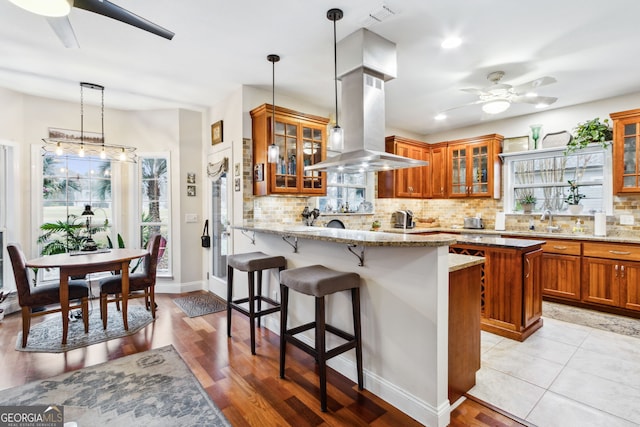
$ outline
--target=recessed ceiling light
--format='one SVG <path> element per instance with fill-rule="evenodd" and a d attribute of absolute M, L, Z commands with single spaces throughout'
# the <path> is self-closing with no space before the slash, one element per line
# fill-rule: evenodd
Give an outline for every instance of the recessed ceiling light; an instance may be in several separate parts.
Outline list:
<path fill-rule="evenodd" d="M 443 120 L 447 118 L 447 115 L 443 113 L 439 113 L 441 114 L 437 114 L 434 118 L 435 120 L 439 121 Z"/>
<path fill-rule="evenodd" d="M 455 48 L 461 45 L 462 41 L 459 37 L 450 37 L 445 39 L 441 44 L 442 49 L 450 49 Z"/>

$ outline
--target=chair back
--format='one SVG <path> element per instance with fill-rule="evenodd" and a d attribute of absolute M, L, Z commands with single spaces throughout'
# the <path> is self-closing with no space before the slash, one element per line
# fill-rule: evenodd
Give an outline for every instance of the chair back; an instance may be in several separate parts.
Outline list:
<path fill-rule="evenodd" d="M 155 283 L 156 277 L 156 273 L 159 255 L 160 246 L 161 242 L 161 236 L 159 233 L 150 236 L 147 247 L 149 254 L 145 256 L 144 261 L 144 268 L 145 274 L 147 278 Z"/>
<path fill-rule="evenodd" d="M 29 282 L 28 270 L 26 266 L 26 259 L 21 247 L 18 243 L 8 243 L 7 248 L 12 265 L 15 278 L 19 304 L 23 306 L 26 300 L 28 300 L 31 294 L 31 288 Z"/>

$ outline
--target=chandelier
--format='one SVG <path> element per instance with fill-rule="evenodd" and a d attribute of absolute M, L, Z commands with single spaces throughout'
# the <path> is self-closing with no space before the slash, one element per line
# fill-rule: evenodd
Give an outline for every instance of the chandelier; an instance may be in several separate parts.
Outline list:
<path fill-rule="evenodd" d="M 127 146 L 105 144 L 104 131 L 104 87 L 93 83 L 80 82 L 80 90 L 81 123 L 79 136 L 75 135 L 73 131 L 65 132 L 57 132 L 48 138 L 43 139 L 44 144 L 42 148 L 45 153 L 54 153 L 59 156 L 68 155 L 80 157 L 91 156 L 95 156 L 105 160 L 117 160 L 125 162 L 136 162 L 135 148 Z M 87 88 L 101 91 L 101 133 L 92 133 L 90 137 L 84 130 L 84 89 Z"/>

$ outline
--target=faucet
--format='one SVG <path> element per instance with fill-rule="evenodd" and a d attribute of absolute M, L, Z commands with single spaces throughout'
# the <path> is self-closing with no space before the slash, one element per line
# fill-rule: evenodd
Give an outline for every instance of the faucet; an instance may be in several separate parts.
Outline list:
<path fill-rule="evenodd" d="M 543 221 L 548 217 L 548 224 L 546 228 L 547 232 L 552 232 L 558 230 L 559 228 L 558 226 L 554 226 L 552 225 L 553 219 L 551 211 L 547 208 L 542 214 L 540 220 Z"/>

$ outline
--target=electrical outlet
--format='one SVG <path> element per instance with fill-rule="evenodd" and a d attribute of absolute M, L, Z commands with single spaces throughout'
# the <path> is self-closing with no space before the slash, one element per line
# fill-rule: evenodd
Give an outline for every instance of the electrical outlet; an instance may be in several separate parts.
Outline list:
<path fill-rule="evenodd" d="M 634 225 L 634 216 L 632 215 L 620 215 L 620 224 L 623 225 Z"/>

